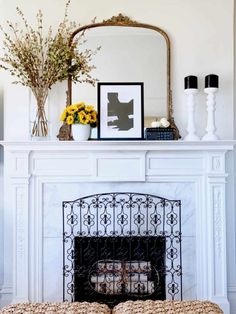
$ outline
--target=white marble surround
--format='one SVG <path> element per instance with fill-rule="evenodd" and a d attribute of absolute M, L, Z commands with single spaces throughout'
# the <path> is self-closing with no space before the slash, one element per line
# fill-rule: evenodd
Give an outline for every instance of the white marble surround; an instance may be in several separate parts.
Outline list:
<path fill-rule="evenodd" d="M 226 177 L 225 164 L 225 152 L 233 149 L 234 141 L 200 142 L 184 142 L 180 141 L 158 142 L 152 141 L 126 142 L 122 141 L 116 142 L 91 141 L 85 142 L 56 142 L 1 142 L 5 151 L 4 171 L 5 185 L 5 224 L 4 237 L 5 245 L 4 258 L 5 262 L 4 283 L 6 289 L 12 286 L 13 302 L 34 301 L 62 301 L 62 201 L 75 199 L 79 197 L 96 193 L 124 191 L 132 192 L 145 192 L 171 199 L 180 199 L 182 203 L 183 263 L 183 299 L 209 299 L 219 304 L 226 314 L 230 314 L 227 296 L 226 267 L 225 192 Z"/>

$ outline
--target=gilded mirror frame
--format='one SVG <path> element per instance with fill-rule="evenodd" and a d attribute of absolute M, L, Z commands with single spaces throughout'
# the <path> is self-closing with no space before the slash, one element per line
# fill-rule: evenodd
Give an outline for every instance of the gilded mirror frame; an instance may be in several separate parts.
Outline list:
<path fill-rule="evenodd" d="M 155 31 L 161 34 L 164 38 L 166 42 L 167 50 L 167 110 L 167 118 L 170 123 L 170 127 L 172 127 L 175 131 L 175 138 L 176 140 L 180 138 L 179 131 L 174 121 L 173 112 L 172 98 L 171 83 L 171 68 L 170 61 L 171 57 L 170 40 L 166 32 L 160 28 L 156 26 L 150 24 L 140 23 L 122 14 L 117 15 L 119 16 L 114 16 L 107 20 L 103 20 L 103 22 L 89 24 L 81 27 L 75 30 L 72 34 L 70 39 L 69 46 L 73 42 L 73 38 L 80 32 L 83 32 L 89 29 L 107 26 L 111 26 L 130 27 L 150 29 Z M 71 140 L 70 130 L 67 125 L 63 125 L 60 130 L 58 137 L 61 140 Z M 70 105 L 72 101 L 72 80 L 70 77 L 68 80 L 67 103 L 67 105 Z"/>

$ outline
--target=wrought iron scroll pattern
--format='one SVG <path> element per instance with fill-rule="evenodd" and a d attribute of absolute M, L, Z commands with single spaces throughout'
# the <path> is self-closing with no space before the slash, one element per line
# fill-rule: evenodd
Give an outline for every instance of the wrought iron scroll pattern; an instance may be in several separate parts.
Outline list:
<path fill-rule="evenodd" d="M 91 195 L 72 201 L 64 201 L 63 204 L 63 286 L 63 297 L 65 301 L 74 301 L 75 292 L 74 281 L 74 266 L 75 258 L 74 253 L 75 237 L 156 237 L 160 236 L 165 237 L 166 248 L 164 269 L 158 271 L 165 275 L 166 295 L 166 299 L 182 299 L 182 265 L 181 242 L 181 202 L 178 200 L 168 200 L 154 195 L 138 193 L 119 193 L 108 193 Z M 91 248 L 87 248 L 90 249 L 89 254 L 95 254 Z M 80 269 L 81 273 L 86 269 Z M 107 252 L 108 257 L 110 252 Z"/>

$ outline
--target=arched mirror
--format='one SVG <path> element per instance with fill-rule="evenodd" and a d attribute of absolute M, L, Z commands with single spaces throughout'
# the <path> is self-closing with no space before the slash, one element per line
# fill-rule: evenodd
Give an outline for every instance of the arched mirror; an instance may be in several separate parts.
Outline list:
<path fill-rule="evenodd" d="M 101 47 L 98 53 L 94 55 L 91 63 L 96 67 L 91 72 L 92 77 L 97 78 L 98 82 L 143 82 L 144 88 L 144 127 L 150 127 L 152 121 L 164 117 L 168 119 L 171 125 L 175 130 L 175 139 L 179 139 L 179 133 L 174 121 L 172 104 L 171 91 L 170 48 L 170 43 L 168 35 L 161 29 L 152 25 L 138 23 L 121 14 L 101 23 L 96 23 L 84 26 L 76 30 L 72 36 L 72 41 L 84 31 L 85 43 L 78 48 L 96 50 L 97 47 Z M 85 83 L 73 83 L 70 79 L 68 82 L 68 104 L 76 103 L 81 100 L 96 106 L 97 102 L 97 88 Z"/>

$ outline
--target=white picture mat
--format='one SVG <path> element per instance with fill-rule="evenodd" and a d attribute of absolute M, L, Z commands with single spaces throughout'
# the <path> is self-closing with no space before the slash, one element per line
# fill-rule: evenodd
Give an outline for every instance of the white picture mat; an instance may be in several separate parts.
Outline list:
<path fill-rule="evenodd" d="M 138 85 L 100 85 L 100 136 L 102 138 L 141 138 L 142 136 L 142 86 L 137 84 Z M 111 119 L 108 115 L 108 99 L 107 97 L 108 93 L 118 93 L 118 98 L 120 102 L 129 102 L 133 99 L 133 106 L 134 114 L 128 117 L 133 118 L 133 124 L 134 122 L 133 128 L 127 131 L 122 131 L 112 127 L 109 127 L 107 123 Z"/>

